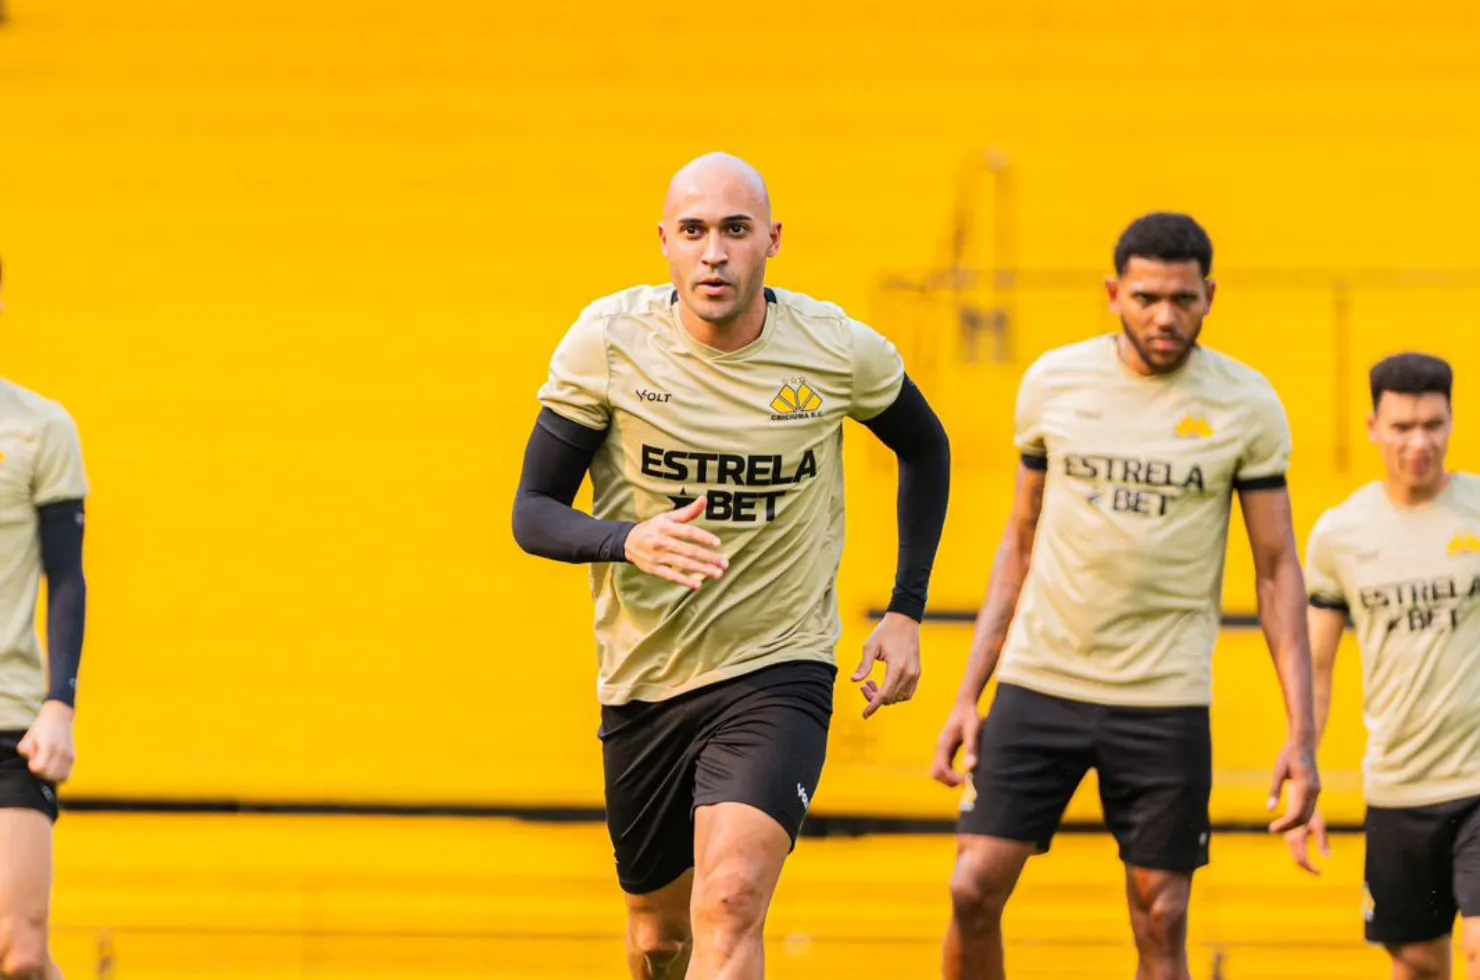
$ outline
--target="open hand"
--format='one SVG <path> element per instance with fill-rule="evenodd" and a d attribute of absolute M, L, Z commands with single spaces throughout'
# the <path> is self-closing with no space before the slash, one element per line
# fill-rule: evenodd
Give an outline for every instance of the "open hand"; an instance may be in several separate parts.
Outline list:
<path fill-rule="evenodd" d="M 728 568 L 728 559 L 718 552 L 721 542 L 715 535 L 690 523 L 705 513 L 708 497 L 702 496 L 683 507 L 661 514 L 635 525 L 629 533 L 625 543 L 625 554 L 628 560 L 643 572 L 697 590 L 706 579 L 718 580 Z"/>

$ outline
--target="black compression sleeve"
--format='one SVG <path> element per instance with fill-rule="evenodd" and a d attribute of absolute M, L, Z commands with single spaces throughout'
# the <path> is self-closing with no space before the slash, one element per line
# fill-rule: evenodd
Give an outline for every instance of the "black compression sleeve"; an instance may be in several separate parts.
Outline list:
<path fill-rule="evenodd" d="M 888 609 L 921 621 L 926 607 L 929 581 L 947 511 L 950 483 L 950 446 L 944 427 L 912 380 L 906 375 L 899 395 L 890 407 L 864 423 L 899 459 L 899 490 L 897 499 L 898 551 L 895 585 Z"/>
<path fill-rule="evenodd" d="M 532 555 L 572 563 L 625 561 L 625 541 L 633 525 L 629 522 L 603 521 L 574 509 L 572 504 L 598 448 L 605 438 L 605 431 L 590 430 L 548 409 L 542 409 L 527 444 L 520 483 L 516 496 L 513 515 L 514 536 L 519 546 Z"/>
<path fill-rule="evenodd" d="M 87 589 L 83 568 L 84 506 L 82 500 L 67 500 L 43 505 L 38 508 L 43 569 L 47 579 L 49 688 L 47 698 L 75 707 L 77 680 L 80 668 L 86 613 Z"/>

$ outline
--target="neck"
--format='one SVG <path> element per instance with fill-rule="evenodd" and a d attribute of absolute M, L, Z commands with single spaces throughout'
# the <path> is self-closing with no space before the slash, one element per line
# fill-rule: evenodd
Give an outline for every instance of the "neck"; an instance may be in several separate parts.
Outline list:
<path fill-rule="evenodd" d="M 1171 374 L 1179 370 L 1185 365 L 1192 355 L 1195 345 L 1189 345 L 1188 349 L 1176 363 L 1158 371 L 1144 357 L 1123 331 L 1115 337 L 1117 356 L 1132 373 L 1145 377 L 1151 377 Z"/>
<path fill-rule="evenodd" d="M 1141 357 L 1135 347 L 1122 332 L 1115 338 L 1117 357 L 1134 373 L 1145 376 L 1149 376 L 1153 373 L 1152 369 Z"/>
<path fill-rule="evenodd" d="M 679 319 L 685 329 L 698 343 L 727 354 L 744 348 L 759 338 L 763 330 L 769 306 L 764 302 L 753 302 L 732 318 L 722 321 L 706 321 L 693 312 L 686 304 L 680 302 Z"/>
<path fill-rule="evenodd" d="M 1450 474 L 1446 471 L 1440 474 L 1439 478 L 1429 484 L 1417 486 L 1405 485 L 1397 481 L 1390 475 L 1385 479 L 1384 484 L 1387 495 L 1394 504 L 1405 507 L 1421 505 L 1430 502 L 1443 492 L 1450 482 Z"/>

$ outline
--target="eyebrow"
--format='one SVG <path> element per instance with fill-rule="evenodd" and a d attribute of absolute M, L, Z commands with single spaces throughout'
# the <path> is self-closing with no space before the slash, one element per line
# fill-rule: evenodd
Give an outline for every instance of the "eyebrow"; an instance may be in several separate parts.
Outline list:
<path fill-rule="evenodd" d="M 1134 295 L 1171 296 L 1190 294 L 1198 292 L 1195 286 L 1160 289 L 1154 288 L 1149 286 L 1132 284 L 1127 291 Z"/>
<path fill-rule="evenodd" d="M 721 218 L 718 223 L 748 222 L 753 223 L 756 219 L 752 216 L 748 214 L 735 214 Z M 679 224 L 691 223 L 704 224 L 706 223 L 704 219 L 690 216 L 677 218 Z"/>

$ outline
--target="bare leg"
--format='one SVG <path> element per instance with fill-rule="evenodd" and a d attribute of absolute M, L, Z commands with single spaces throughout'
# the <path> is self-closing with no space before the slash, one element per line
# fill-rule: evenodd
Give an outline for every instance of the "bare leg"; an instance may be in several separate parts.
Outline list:
<path fill-rule="evenodd" d="M 689 907 L 694 873 L 690 870 L 668 885 L 647 895 L 627 895 L 628 923 L 627 947 L 629 971 L 634 980 L 684 980 L 692 950 Z"/>
<path fill-rule="evenodd" d="M 49 912 L 52 874 L 52 823 L 46 816 L 34 810 L 16 808 L 0 810 L 0 976 L 7 980 L 55 980 L 61 975 L 50 959 L 48 951 Z"/>
<path fill-rule="evenodd" d="M 984 836 L 963 834 L 958 836 L 958 857 L 951 885 L 952 917 L 944 945 L 943 975 L 948 980 L 1006 980 L 1001 921 L 1007 902 L 1034 848 L 1031 844 Z"/>
<path fill-rule="evenodd" d="M 1191 980 L 1187 952 L 1187 919 L 1192 880 L 1191 875 L 1126 866 L 1126 877 L 1131 921 L 1139 956 L 1137 980 Z"/>
<path fill-rule="evenodd" d="M 1447 936 L 1433 941 L 1386 947 L 1392 959 L 1393 969 L 1392 980 L 1448 980 L 1451 975 L 1451 949 L 1452 937 Z"/>
<path fill-rule="evenodd" d="M 700 807 L 696 812 L 695 858 L 696 864 L 692 910 L 694 945 L 692 980 L 761 980 L 764 976 L 763 930 L 769 907 L 792 842 L 787 832 L 772 817 L 746 804 L 728 802 Z"/>

